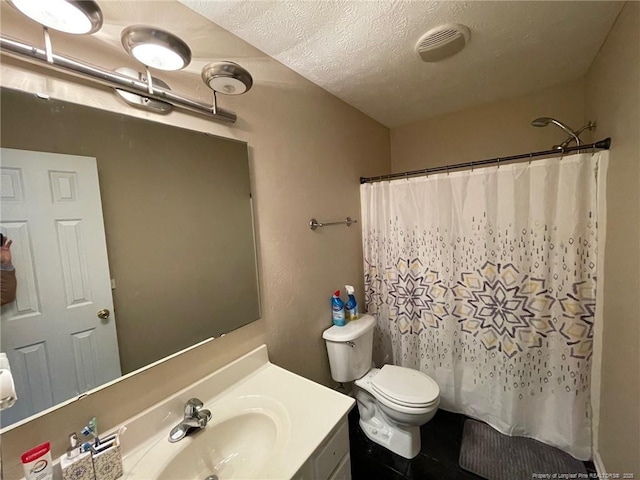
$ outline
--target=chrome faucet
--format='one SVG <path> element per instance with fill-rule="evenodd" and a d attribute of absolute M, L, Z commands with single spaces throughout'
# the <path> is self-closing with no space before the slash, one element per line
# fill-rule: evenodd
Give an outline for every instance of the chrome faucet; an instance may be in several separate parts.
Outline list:
<path fill-rule="evenodd" d="M 172 429 L 169 435 L 169 442 L 174 443 L 182 439 L 193 429 L 203 429 L 207 424 L 212 416 L 210 411 L 202 408 L 203 404 L 198 398 L 192 398 L 186 402 L 184 409 L 184 417 L 182 421 Z"/>

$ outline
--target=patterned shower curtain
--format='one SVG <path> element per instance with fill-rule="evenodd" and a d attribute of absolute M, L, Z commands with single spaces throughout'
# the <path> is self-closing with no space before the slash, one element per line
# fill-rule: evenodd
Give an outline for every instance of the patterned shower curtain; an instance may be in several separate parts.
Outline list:
<path fill-rule="evenodd" d="M 598 169 L 603 175 L 608 152 L 602 152 L 405 179 L 361 185 L 366 306 L 378 318 L 373 352 L 377 361 L 419 369 L 434 378 L 441 389 L 441 408 L 483 420 L 505 434 L 531 437 L 560 448 L 585 461 L 591 457 L 590 373 L 596 296 L 597 230 L 597 190 Z"/>

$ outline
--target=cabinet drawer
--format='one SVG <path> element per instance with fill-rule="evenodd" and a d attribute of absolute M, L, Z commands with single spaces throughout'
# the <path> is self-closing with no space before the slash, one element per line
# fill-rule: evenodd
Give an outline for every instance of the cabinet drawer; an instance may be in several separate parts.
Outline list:
<path fill-rule="evenodd" d="M 346 420 L 335 434 L 329 440 L 323 449 L 319 453 L 316 458 L 314 467 L 315 473 L 314 478 L 318 480 L 327 480 L 338 464 L 349 450 L 348 425 Z"/>

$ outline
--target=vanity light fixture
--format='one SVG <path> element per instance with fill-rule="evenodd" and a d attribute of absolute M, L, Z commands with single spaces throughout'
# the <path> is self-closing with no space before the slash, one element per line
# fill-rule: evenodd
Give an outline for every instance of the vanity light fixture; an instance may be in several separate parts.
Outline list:
<path fill-rule="evenodd" d="M 158 113 L 169 113 L 172 106 L 205 115 L 216 120 L 233 123 L 238 119 L 235 113 L 218 107 L 216 94 L 238 95 L 246 92 L 252 87 L 253 81 L 248 71 L 234 62 L 224 61 L 211 63 L 205 66 L 202 72 L 202 78 L 213 91 L 213 100 L 210 104 L 173 92 L 166 83 L 152 76 L 148 68 L 173 71 L 185 68 L 191 62 L 191 50 L 185 42 L 170 32 L 154 27 L 142 25 L 129 26 L 122 31 L 121 40 L 126 51 L 145 66 L 144 74 L 128 68 L 119 68 L 114 71 L 54 53 L 48 27 L 70 33 L 93 33 L 99 30 L 103 21 L 102 13 L 95 0 L 8 0 L 11 5 L 43 26 L 45 48 L 41 48 L 7 37 L 0 35 L 0 52 L 38 65 L 90 79 L 95 82 L 112 87 L 121 98 L 131 105 Z"/>
<path fill-rule="evenodd" d="M 253 81 L 251 76 L 248 71 L 236 63 L 228 61 L 222 62 L 214 62 L 207 65 L 202 70 L 201 75 L 204 82 L 215 92 L 230 95 L 239 95 L 244 93 L 252 87 Z"/>
<path fill-rule="evenodd" d="M 92 0 L 8 0 L 12 5 L 28 17 L 46 27 L 72 34 L 91 34 L 96 32 L 101 28 L 103 21 L 102 13 L 97 3 Z"/>
<path fill-rule="evenodd" d="M 190 63 L 191 59 L 191 51 L 188 45 L 178 37 L 170 32 L 153 27 L 141 25 L 133 25 L 124 29 L 121 36 L 123 46 L 128 53 L 144 65 L 149 67 L 167 71 L 173 71 L 182 69 Z"/>

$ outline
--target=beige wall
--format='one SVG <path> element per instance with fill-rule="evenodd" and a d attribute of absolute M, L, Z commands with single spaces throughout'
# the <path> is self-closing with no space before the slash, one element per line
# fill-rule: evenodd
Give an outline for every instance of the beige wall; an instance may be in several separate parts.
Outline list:
<path fill-rule="evenodd" d="M 2 57 L 0 68 L 2 85 L 29 91 L 48 93 L 55 97 L 245 141 L 249 144 L 255 209 L 262 304 L 262 319 L 184 355 L 7 433 L 2 437 L 2 454 L 5 479 L 22 474 L 18 455 L 45 439 L 54 442 L 54 455 L 62 454 L 67 433 L 81 428 L 91 416 L 96 415 L 105 430 L 217 367 L 221 363 L 266 341 L 272 362 L 321 383 L 331 384 L 326 352 L 320 333 L 330 325 L 330 293 L 346 283 L 354 283 L 361 299 L 363 286 L 360 224 L 310 231 L 307 224 L 311 217 L 327 221 L 360 216 L 359 177 L 387 173 L 389 169 L 389 133 L 387 129 L 227 32 L 213 25 L 174 2 L 161 2 L 163 13 L 170 17 L 185 15 L 191 36 L 184 36 L 198 56 L 213 48 L 220 58 L 238 62 L 250 70 L 255 82 L 253 89 L 244 96 L 221 98 L 220 105 L 238 113 L 238 124 L 227 126 L 199 116 L 175 111 L 165 118 L 125 107 L 109 90 Z M 70 38 L 54 34 L 54 44 L 59 52 L 110 67 L 132 64 L 118 47 L 99 43 L 99 37 Z M 160 76 L 177 91 L 205 101 L 210 100 L 210 91 L 201 83 L 197 64 L 192 71 Z M 23 32 L 15 26 L 21 20 L 2 3 L 2 32 L 40 43 L 38 30 L 23 22 Z M 145 3 L 131 2 L 140 16 Z M 152 11 L 147 18 L 156 18 Z M 111 1 L 105 7 L 114 8 Z"/>
<path fill-rule="evenodd" d="M 563 131 L 553 125 L 538 129 L 529 125 L 537 117 L 547 116 L 556 118 L 577 129 L 585 123 L 584 106 L 584 85 L 582 80 L 546 89 L 524 96 L 483 105 L 391 129 L 391 160 L 393 173 L 509 155 L 548 149 L 567 138 Z"/>
<path fill-rule="evenodd" d="M 640 295 L 640 194 L 640 2 L 627 2 L 610 34 L 586 76 L 586 110 L 588 117 L 598 120 L 598 130 L 612 138 L 607 186 L 607 220 L 604 280 L 604 321 L 600 418 L 598 448 L 607 471 L 611 473 L 634 472 L 637 478 L 640 474 Z"/>

